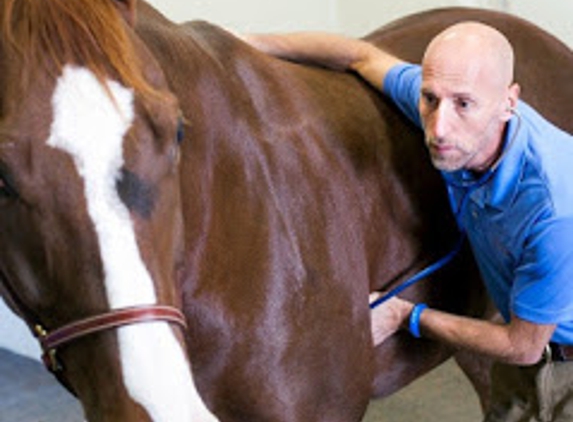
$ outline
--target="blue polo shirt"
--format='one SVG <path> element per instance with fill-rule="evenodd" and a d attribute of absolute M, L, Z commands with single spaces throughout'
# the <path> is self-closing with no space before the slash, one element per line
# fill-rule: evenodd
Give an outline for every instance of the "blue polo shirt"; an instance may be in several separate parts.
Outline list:
<path fill-rule="evenodd" d="M 483 278 L 491 297 L 506 321 L 509 321 L 512 313 L 527 321 L 543 324 L 558 324 L 552 340 L 562 344 L 573 344 L 573 137 L 550 123 L 526 103 L 519 101 L 518 108 L 520 118 L 515 116 L 509 121 L 505 141 L 505 152 L 500 164 L 483 184 L 473 179 L 471 173 L 464 170 L 442 173 L 447 185 L 453 210 L 467 235 Z M 403 64 L 392 68 L 384 81 L 384 92 L 417 126 L 422 127 L 418 106 L 420 97 L 421 69 L 418 65 Z"/>

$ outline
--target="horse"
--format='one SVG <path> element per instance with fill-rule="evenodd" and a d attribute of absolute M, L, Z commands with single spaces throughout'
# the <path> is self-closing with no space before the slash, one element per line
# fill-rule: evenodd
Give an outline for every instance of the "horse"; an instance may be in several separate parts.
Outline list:
<path fill-rule="evenodd" d="M 371 398 L 389 395 L 456 353 L 448 346 L 398 333 L 378 348 L 372 347 L 368 301 L 370 291 L 390 288 L 448 251 L 458 236 L 441 179 L 427 159 L 420 132 L 404 119 L 393 106 L 354 75 L 278 60 L 255 51 L 230 32 L 205 22 L 175 24 L 142 0 L 1 0 L 0 70 L 3 78 L 0 87 L 0 289 L 5 300 L 39 338 L 48 368 L 79 398 L 89 422 L 282 421 L 360 421 Z M 568 130 L 568 70 L 573 68 L 573 56 L 565 46 L 538 28 L 519 19 L 499 13 L 469 9 L 449 9 L 408 17 L 365 38 L 415 62 L 432 35 L 453 21 L 480 19 L 504 30 L 518 51 L 518 74 L 527 101 Z M 480 317 L 488 313 L 488 302 L 468 247 L 449 265 L 404 293 L 405 297 L 453 312 Z M 550 66 L 541 67 L 531 59 L 541 54 Z"/>

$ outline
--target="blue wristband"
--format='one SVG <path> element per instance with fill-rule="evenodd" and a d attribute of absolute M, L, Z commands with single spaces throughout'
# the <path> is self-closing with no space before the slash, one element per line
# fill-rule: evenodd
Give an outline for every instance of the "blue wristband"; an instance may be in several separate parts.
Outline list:
<path fill-rule="evenodd" d="M 424 303 L 420 303 L 415 305 L 410 315 L 409 322 L 409 330 L 412 335 L 416 338 L 421 338 L 420 329 L 420 318 L 423 311 L 429 307 Z"/>

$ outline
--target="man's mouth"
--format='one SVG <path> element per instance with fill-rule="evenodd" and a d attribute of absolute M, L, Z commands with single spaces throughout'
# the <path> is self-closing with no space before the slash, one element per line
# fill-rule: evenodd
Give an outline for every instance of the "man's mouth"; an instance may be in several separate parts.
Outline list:
<path fill-rule="evenodd" d="M 439 144 L 431 143 L 429 146 L 430 150 L 435 153 L 440 154 L 445 154 L 449 152 L 454 150 L 454 146 L 453 145 Z"/>

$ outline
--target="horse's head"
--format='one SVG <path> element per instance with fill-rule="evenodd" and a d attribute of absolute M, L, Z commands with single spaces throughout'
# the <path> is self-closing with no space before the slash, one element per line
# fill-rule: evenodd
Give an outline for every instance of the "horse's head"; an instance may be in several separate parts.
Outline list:
<path fill-rule="evenodd" d="M 1 288 L 8 302 L 32 326 L 39 324 L 48 331 L 115 310 L 158 304 L 177 307 L 179 299 L 175 279 L 183 243 L 178 180 L 178 151 L 180 115 L 175 97 L 170 93 L 160 67 L 131 29 L 136 1 L 90 0 L 47 0 L 41 1 L 1 0 L 0 75 L 0 264 Z M 57 358 L 64 368 L 63 374 L 82 400 L 88 419 L 112 421 L 144 420 L 167 421 L 191 420 L 194 388 L 180 330 L 164 320 L 177 319 L 177 313 L 149 307 L 135 320 L 159 314 L 159 321 L 140 323 L 84 336 L 58 348 Z"/>

